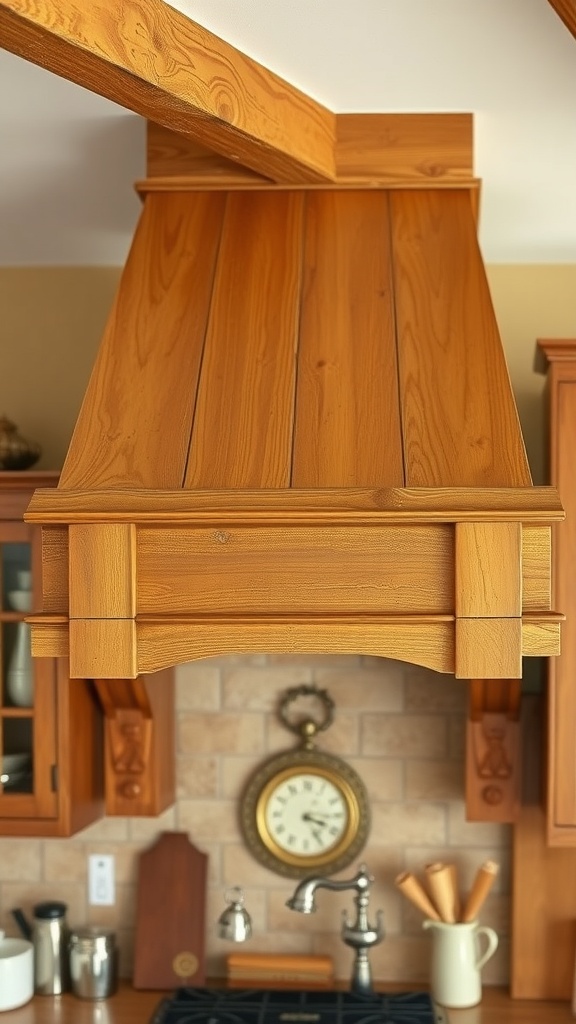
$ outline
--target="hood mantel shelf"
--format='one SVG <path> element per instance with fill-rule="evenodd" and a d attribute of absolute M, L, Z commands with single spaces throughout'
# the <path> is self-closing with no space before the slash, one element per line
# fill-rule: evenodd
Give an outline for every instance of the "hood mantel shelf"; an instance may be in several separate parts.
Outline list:
<path fill-rule="evenodd" d="M 522 656 L 558 654 L 560 617 L 550 611 L 550 525 L 564 517 L 555 490 L 532 486 L 517 415 L 476 237 L 474 187 L 447 187 L 263 188 L 191 188 L 184 178 L 182 188 L 153 189 L 144 195 L 143 210 L 57 490 L 36 492 L 26 518 L 44 526 L 44 614 L 33 621 L 34 654 L 69 655 L 73 677 L 131 678 L 191 659 L 238 652 L 352 652 L 399 658 L 464 678 L 519 678 Z"/>

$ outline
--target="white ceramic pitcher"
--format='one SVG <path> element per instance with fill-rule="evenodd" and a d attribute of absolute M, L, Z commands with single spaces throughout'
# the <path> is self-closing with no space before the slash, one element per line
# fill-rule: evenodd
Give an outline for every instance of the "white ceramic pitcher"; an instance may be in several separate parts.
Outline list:
<path fill-rule="evenodd" d="M 432 930 L 432 949 L 430 983 L 432 998 L 442 1006 L 450 1008 L 463 1008 L 473 1006 L 480 1002 L 482 992 L 480 971 L 494 953 L 498 945 L 498 936 L 493 929 L 479 925 L 477 921 L 467 923 L 451 924 L 428 919 L 423 922 L 423 928 Z M 481 936 L 485 936 L 487 944 L 482 952 Z"/>

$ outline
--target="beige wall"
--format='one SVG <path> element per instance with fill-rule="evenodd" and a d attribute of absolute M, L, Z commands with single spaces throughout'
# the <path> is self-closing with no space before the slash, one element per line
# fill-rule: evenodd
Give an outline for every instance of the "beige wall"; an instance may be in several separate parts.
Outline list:
<path fill-rule="evenodd" d="M 261 656 L 212 659 L 179 667 L 177 674 L 177 804 L 157 819 L 108 818 L 69 840 L 0 839 L 0 926 L 10 933 L 15 930 L 9 912 L 14 905 L 28 908 L 39 899 L 58 898 L 68 903 L 71 924 L 98 923 L 117 929 L 122 951 L 121 973 L 129 975 L 132 960 L 138 855 L 162 830 L 186 831 L 197 847 L 209 854 L 209 887 L 206 937 L 210 975 L 224 975 L 224 958 L 232 947 L 216 936 L 215 922 L 224 908 L 224 892 L 230 886 L 243 885 L 255 932 L 247 951 L 333 954 L 339 978 L 350 976 L 351 954 L 339 938 L 342 909 L 353 912 L 352 893 L 319 893 L 317 914 L 303 917 L 284 906 L 296 883 L 259 866 L 242 842 L 237 813 L 239 796 L 251 775 L 267 758 L 296 745 L 295 737 L 279 724 L 275 712 L 280 695 L 290 686 L 314 682 L 331 693 L 337 708 L 334 726 L 320 736 L 318 746 L 346 759 L 362 777 L 371 798 L 372 826 L 363 857 L 375 878 L 370 917 L 383 908 L 387 937 L 370 957 L 377 980 L 426 981 L 430 938 L 422 932 L 421 917 L 393 887 L 395 875 L 405 869 L 420 871 L 424 864 L 442 859 L 456 862 L 465 892 L 479 863 L 490 857 L 502 864 L 502 873 L 482 912 L 482 922 L 497 928 L 502 945 L 484 973 L 486 980 L 504 982 L 508 976 L 510 884 L 509 869 L 510 827 L 465 822 L 463 798 L 463 753 L 466 686 L 461 681 L 398 662 L 368 657 L 336 656 Z M 86 896 L 86 863 L 89 853 L 114 854 L 117 872 L 117 902 L 114 908 L 88 907 Z M 355 862 L 340 877 L 352 877 Z"/>
<path fill-rule="evenodd" d="M 132 954 L 138 853 L 163 829 L 185 830 L 210 856 L 209 924 L 207 938 L 211 973 L 222 973 L 226 947 L 215 936 L 213 924 L 222 909 L 225 886 L 243 884 L 256 928 L 251 950 L 333 952 L 341 977 L 349 975 L 350 955 L 338 938 L 341 907 L 352 908 L 348 895 L 321 894 L 319 914 L 305 919 L 284 909 L 293 883 L 261 868 L 247 855 L 238 828 L 235 809 L 242 787 L 261 761 L 291 744 L 291 736 L 279 727 L 273 712 L 279 695 L 290 685 L 314 681 L 329 689 L 337 704 L 336 724 L 322 739 L 322 745 L 350 759 L 368 786 L 373 803 L 373 825 L 365 857 L 376 878 L 373 909 L 384 908 L 387 938 L 372 956 L 378 979 L 425 980 L 429 947 L 418 915 L 400 899 L 391 882 L 401 868 L 420 868 L 426 861 L 450 858 L 458 864 L 465 889 L 480 861 L 489 856 L 500 860 L 504 870 L 482 916 L 500 932 L 501 948 L 485 973 L 486 980 L 506 980 L 508 968 L 509 868 L 510 828 L 465 822 L 463 796 L 464 683 L 407 665 L 374 658 L 257 657 L 215 659 L 178 668 L 178 801 L 160 820 L 107 819 L 71 840 L 0 840 L 0 926 L 13 933 L 10 907 L 29 906 L 40 897 L 60 897 L 69 903 L 71 923 L 102 922 L 118 928 L 123 950 L 122 971 L 129 974 Z M 117 269 L 0 270 L 0 409 L 16 421 L 23 432 L 44 444 L 44 467 L 60 467 L 118 275 Z M 542 410 L 543 377 L 533 370 L 536 336 L 576 336 L 572 297 L 576 292 L 576 267 L 489 267 L 489 274 L 535 478 L 541 480 L 544 424 Z M 116 855 L 118 900 L 111 910 L 86 906 L 86 857 L 91 852 L 108 852 Z"/>
<path fill-rule="evenodd" d="M 23 435 L 39 442 L 44 452 L 37 468 L 61 469 L 109 309 L 111 306 L 120 272 L 119 268 L 0 268 L 0 412 L 16 423 Z"/>
<path fill-rule="evenodd" d="M 546 432 L 542 397 L 545 377 L 534 368 L 537 338 L 561 338 L 576 337 L 576 264 L 560 265 L 493 265 L 488 267 L 488 277 L 511 376 L 531 467 L 535 483 L 545 483 L 544 457 Z"/>

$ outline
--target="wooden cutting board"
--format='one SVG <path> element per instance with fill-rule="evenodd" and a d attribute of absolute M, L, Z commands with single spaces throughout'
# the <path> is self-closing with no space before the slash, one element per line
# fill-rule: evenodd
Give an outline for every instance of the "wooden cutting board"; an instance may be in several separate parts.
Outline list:
<path fill-rule="evenodd" d="M 205 984 L 205 945 L 206 885 L 208 857 L 194 846 L 186 833 L 164 832 L 151 848 L 143 852 L 140 857 L 138 877 L 133 985 L 135 989 L 149 989 L 170 990 L 183 985 L 201 986 Z"/>

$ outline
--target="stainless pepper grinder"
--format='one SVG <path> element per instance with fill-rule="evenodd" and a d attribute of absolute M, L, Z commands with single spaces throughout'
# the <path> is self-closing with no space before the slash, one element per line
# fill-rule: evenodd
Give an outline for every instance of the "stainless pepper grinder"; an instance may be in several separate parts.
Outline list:
<path fill-rule="evenodd" d="M 68 949 L 68 928 L 66 920 L 67 904 L 57 901 L 47 901 L 34 905 L 33 910 L 33 920 L 31 926 L 21 909 L 12 910 L 12 914 L 26 937 L 33 943 L 34 953 L 34 990 L 37 995 L 58 995 L 69 989 Z"/>

